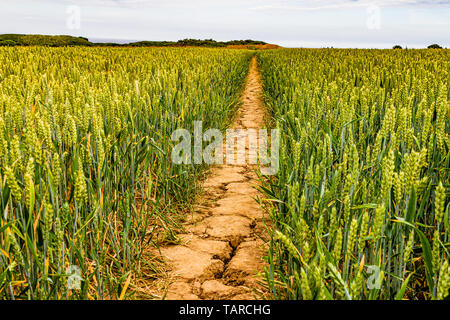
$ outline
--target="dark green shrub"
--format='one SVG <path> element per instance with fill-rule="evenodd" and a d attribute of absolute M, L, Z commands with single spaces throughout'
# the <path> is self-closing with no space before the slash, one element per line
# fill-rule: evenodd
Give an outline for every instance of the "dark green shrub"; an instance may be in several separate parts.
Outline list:
<path fill-rule="evenodd" d="M 0 40 L 0 46 L 15 46 L 18 44 L 15 41 L 11 40 Z"/>

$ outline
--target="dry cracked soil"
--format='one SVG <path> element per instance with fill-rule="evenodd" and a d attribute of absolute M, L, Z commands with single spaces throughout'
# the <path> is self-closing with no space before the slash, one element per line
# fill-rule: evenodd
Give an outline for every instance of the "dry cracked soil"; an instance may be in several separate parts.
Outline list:
<path fill-rule="evenodd" d="M 165 298 L 171 300 L 222 300 L 226 299 L 237 300 L 261 299 L 266 294 L 259 275 L 264 269 L 263 257 L 265 253 L 263 237 L 264 229 L 263 211 L 256 200 L 259 192 L 254 188 L 258 184 L 255 166 L 222 164 L 213 167 L 204 184 L 204 190 L 192 215 L 190 215 L 185 224 L 185 232 L 180 235 L 180 244 L 162 246 L 160 250 L 162 257 L 168 264 L 170 269 L 169 274 L 170 281 Z M 243 93 L 241 107 L 237 112 L 233 126 L 234 129 L 258 129 L 264 126 L 265 109 L 263 104 L 261 78 L 256 59 L 253 57 Z M 245 146 L 246 157 L 248 161 L 248 141 Z"/>

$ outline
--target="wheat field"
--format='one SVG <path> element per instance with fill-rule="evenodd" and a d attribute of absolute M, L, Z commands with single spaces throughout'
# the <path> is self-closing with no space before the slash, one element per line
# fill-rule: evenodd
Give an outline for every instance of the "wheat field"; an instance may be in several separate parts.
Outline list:
<path fill-rule="evenodd" d="M 269 299 L 340 300 L 445 299 L 450 287 L 449 249 L 450 127 L 450 50 L 271 49 L 265 50 L 190 48 L 88 48 L 0 47 L 0 299 L 136 299 L 136 284 L 144 278 L 158 278 L 163 272 L 154 252 L 161 243 L 176 242 L 182 226 L 182 216 L 191 210 L 200 192 L 209 165 L 176 165 L 171 162 L 172 132 L 179 128 L 193 130 L 194 121 L 202 120 L 204 128 L 228 129 L 241 103 L 241 96 L 252 57 L 256 56 L 268 115 L 267 126 L 280 129 L 279 172 L 273 176 L 259 176 L 260 204 L 268 216 L 264 270 L 260 276 Z M 67 285 L 69 267 L 74 265 L 80 268 L 81 288 L 71 290 Z"/>

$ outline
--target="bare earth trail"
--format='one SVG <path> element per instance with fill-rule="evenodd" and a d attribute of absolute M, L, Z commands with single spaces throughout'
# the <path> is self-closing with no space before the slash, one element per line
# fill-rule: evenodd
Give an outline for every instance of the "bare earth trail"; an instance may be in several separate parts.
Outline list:
<path fill-rule="evenodd" d="M 169 273 L 171 282 L 165 299 L 174 300 L 190 300 L 203 299 L 207 300 L 228 299 L 248 300 L 261 298 L 264 294 L 264 290 L 258 283 L 257 273 L 263 272 L 264 264 L 262 258 L 265 254 L 264 243 L 259 236 L 264 231 L 263 212 L 256 200 L 259 192 L 254 188 L 257 184 L 255 167 L 247 165 L 230 165 L 224 164 L 213 167 L 204 185 L 205 191 L 199 200 L 194 213 L 187 220 L 185 226 L 186 233 L 180 235 L 181 244 L 161 247 L 161 253 L 164 260 L 168 262 L 171 269 Z M 233 125 L 234 129 L 255 129 L 264 127 L 265 108 L 263 104 L 261 78 L 255 57 L 253 57 L 242 98 L 242 106 L 238 111 Z M 248 144 L 245 149 L 248 155 Z"/>

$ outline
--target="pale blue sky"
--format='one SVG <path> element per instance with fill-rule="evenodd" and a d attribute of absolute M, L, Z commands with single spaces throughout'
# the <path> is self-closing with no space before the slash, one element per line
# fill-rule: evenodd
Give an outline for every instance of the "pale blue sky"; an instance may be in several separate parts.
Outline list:
<path fill-rule="evenodd" d="M 217 40 L 254 39 L 291 47 L 350 47 L 387 48 L 397 44 L 410 47 L 424 47 L 432 43 L 437 43 L 450 48 L 450 0 L 296 0 L 159 0 L 0 0 L 0 33 L 14 33 L 65 34 L 84 36 L 89 38 L 143 40 L 175 40 L 187 38 L 212 38 Z M 78 28 L 76 8 L 80 10 L 80 23 Z"/>

